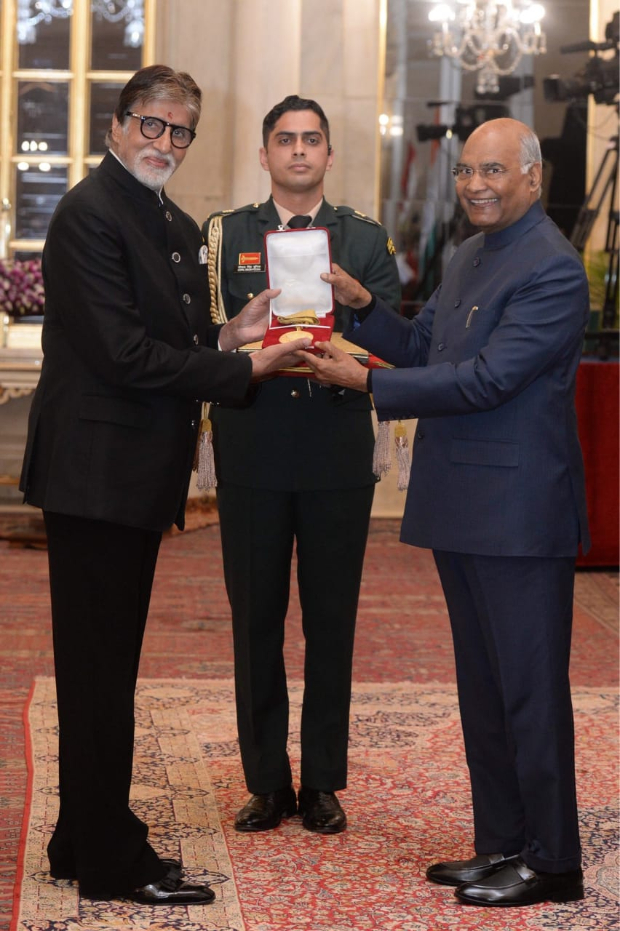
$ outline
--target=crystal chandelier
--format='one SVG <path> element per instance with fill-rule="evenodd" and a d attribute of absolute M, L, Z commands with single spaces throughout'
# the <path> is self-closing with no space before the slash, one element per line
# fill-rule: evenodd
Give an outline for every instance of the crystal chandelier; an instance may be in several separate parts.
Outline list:
<path fill-rule="evenodd" d="M 73 0 L 18 0 L 17 19 L 17 38 L 19 44 L 34 44 L 36 40 L 36 28 L 41 22 L 50 23 L 54 18 L 65 19 L 73 15 Z M 113 24 L 125 20 L 124 45 L 137 48 L 142 45 L 144 30 L 144 0 L 127 0 L 120 2 L 113 0 L 91 0 L 91 11 L 97 17 Z"/>
<path fill-rule="evenodd" d="M 546 52 L 545 36 L 541 29 L 540 22 L 545 14 L 544 8 L 533 0 L 504 0 L 500 3 L 493 0 L 437 0 L 429 13 L 429 20 L 439 25 L 430 44 L 432 54 L 458 59 L 465 70 L 479 72 L 476 87 L 479 94 L 493 94 L 499 91 L 499 76 L 511 74 L 515 69 L 524 55 L 534 55 Z"/>
<path fill-rule="evenodd" d="M 54 18 L 65 19 L 71 16 L 73 11 L 73 0 L 36 0 L 32 4 L 30 0 L 18 0 L 17 17 L 17 38 L 19 44 L 34 44 L 36 40 L 36 26 L 43 21 L 48 23 Z"/>

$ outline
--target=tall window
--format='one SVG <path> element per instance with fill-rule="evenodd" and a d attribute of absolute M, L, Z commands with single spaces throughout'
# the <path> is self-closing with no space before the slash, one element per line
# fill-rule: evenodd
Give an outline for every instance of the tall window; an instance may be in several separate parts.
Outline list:
<path fill-rule="evenodd" d="M 0 258 L 33 258 L 41 252 L 53 209 L 64 193 L 98 164 L 106 150 L 104 140 L 120 90 L 137 69 L 153 61 L 155 14 L 155 0 L 0 0 Z"/>

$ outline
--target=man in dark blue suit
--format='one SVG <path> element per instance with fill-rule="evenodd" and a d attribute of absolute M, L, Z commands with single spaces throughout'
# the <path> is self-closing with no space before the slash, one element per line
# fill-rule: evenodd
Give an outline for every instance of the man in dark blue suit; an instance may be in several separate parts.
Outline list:
<path fill-rule="evenodd" d="M 368 371 L 326 342 L 322 359 L 302 353 L 321 381 L 373 392 L 379 419 L 419 418 L 401 539 L 408 544 L 432 548 L 447 602 L 454 640 L 460 708 L 472 789 L 476 855 L 470 859 L 436 863 L 427 870 L 428 880 L 454 886 L 460 902 L 486 906 L 519 906 L 547 900 L 563 902 L 584 897 L 575 789 L 574 742 L 569 670 L 575 556 L 579 542 L 586 551 L 589 545 L 583 471 L 574 406 L 575 381 L 589 309 L 587 280 L 579 257 L 539 204 L 542 169 L 538 138 L 522 123 L 505 118 L 486 123 L 472 133 L 453 172 L 461 205 L 479 232 L 460 246 L 446 271 L 444 281 L 413 322 L 399 317 L 340 269 L 325 278 L 335 285 L 337 298 L 355 311 L 354 328 L 344 335 L 395 365 L 396 369 Z"/>

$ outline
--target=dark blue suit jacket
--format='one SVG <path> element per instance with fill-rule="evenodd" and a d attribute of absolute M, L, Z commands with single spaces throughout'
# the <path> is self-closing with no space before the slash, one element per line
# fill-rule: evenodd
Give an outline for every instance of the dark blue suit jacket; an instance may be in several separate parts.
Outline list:
<path fill-rule="evenodd" d="M 459 247 L 446 272 L 443 283 L 413 322 L 398 316 L 380 302 L 360 326 L 344 335 L 398 367 L 373 372 L 374 400 L 380 420 L 419 418 L 401 540 L 417 546 L 482 555 L 573 556 L 580 540 L 585 551 L 589 546 L 583 467 L 574 406 L 575 382 L 589 310 L 587 279 L 579 256 L 537 202 L 517 223 L 494 234 L 477 234 Z"/>

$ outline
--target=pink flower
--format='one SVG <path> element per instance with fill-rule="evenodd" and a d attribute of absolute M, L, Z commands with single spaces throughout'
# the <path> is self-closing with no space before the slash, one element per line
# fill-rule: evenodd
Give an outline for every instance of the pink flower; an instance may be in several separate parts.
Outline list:
<path fill-rule="evenodd" d="M 41 268 L 41 263 L 39 259 L 30 260 L 0 261 L 0 311 L 13 316 L 38 315 L 43 313 L 44 303 L 44 291 Z"/>

